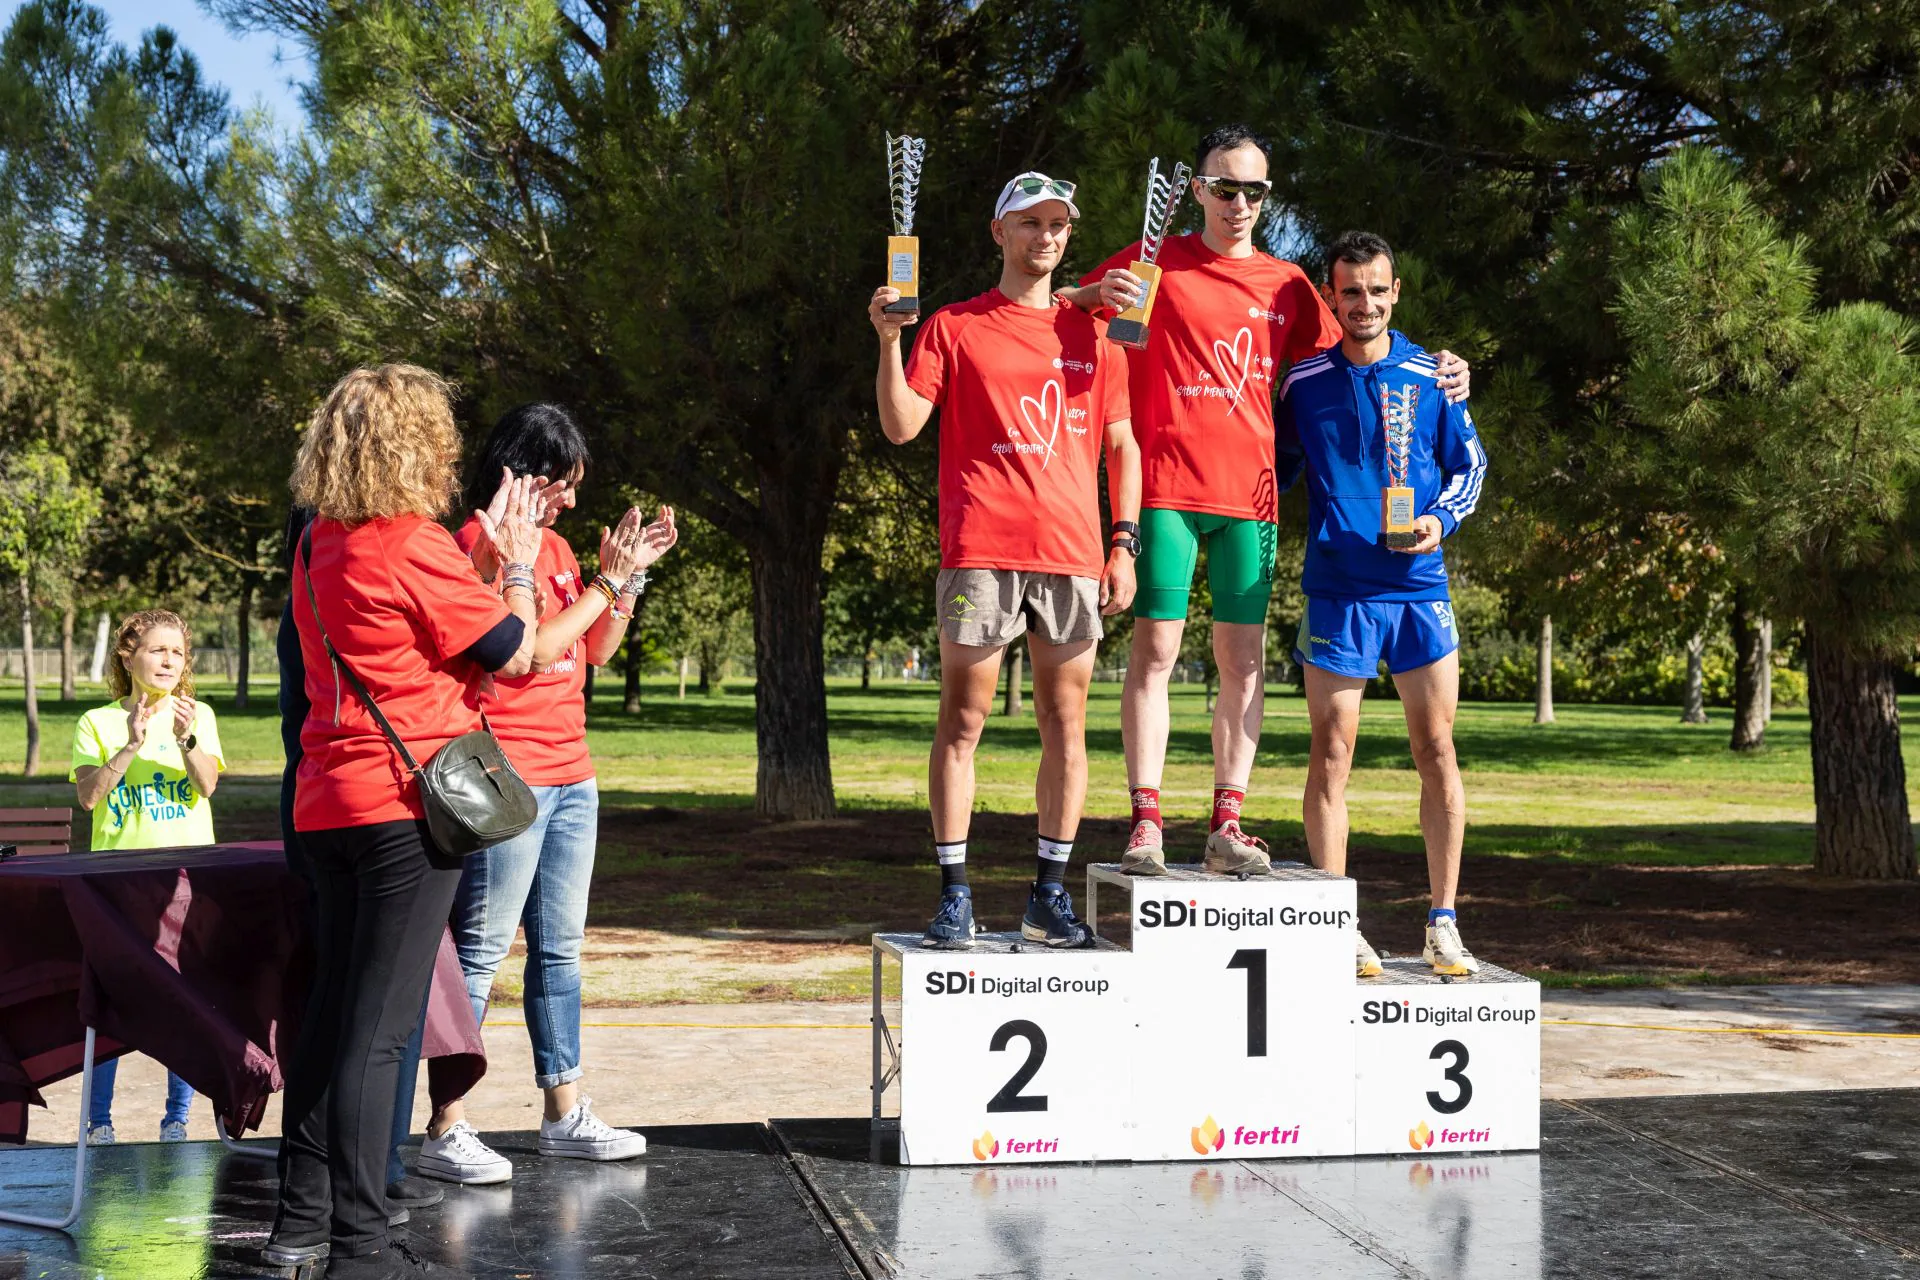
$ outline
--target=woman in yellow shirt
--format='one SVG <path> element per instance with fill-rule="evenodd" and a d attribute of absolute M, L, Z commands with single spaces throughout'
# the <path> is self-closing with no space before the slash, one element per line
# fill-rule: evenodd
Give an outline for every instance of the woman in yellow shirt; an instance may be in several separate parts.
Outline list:
<path fill-rule="evenodd" d="M 121 623 L 111 658 L 108 683 L 116 702 L 86 713 L 75 727 L 71 776 L 81 806 L 92 813 L 92 850 L 129 850 L 211 844 L 214 838 L 210 799 L 225 764 L 212 707 L 195 702 L 189 632 L 182 618 L 168 610 L 136 612 Z M 89 1142 L 104 1145 L 116 1140 L 110 1114 L 118 1060 L 113 1058 L 95 1067 L 90 1111 Z M 169 1071 L 166 1108 L 160 1132 L 161 1141 L 184 1141 L 193 1089 Z"/>

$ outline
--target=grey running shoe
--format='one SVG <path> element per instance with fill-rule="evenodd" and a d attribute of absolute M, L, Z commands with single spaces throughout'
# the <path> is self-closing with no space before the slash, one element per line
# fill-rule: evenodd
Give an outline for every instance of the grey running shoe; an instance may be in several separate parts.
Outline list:
<path fill-rule="evenodd" d="M 1423 958 L 1436 973 L 1449 976 L 1469 976 L 1479 972 L 1480 964 L 1467 949 L 1460 937 L 1456 920 L 1449 917 L 1444 917 L 1427 927 Z"/>
<path fill-rule="evenodd" d="M 1167 872 L 1162 837 L 1162 827 L 1145 819 L 1135 824 L 1130 841 L 1121 858 L 1120 867 L 1124 874 L 1142 876 L 1164 876 Z"/>
<path fill-rule="evenodd" d="M 188 1140 L 187 1125 L 182 1121 L 162 1122 L 159 1132 L 159 1141 L 170 1143 L 184 1142 Z"/>
<path fill-rule="evenodd" d="M 114 1145 L 117 1140 L 113 1126 L 109 1123 L 90 1126 L 87 1140 L 89 1145 Z"/>
<path fill-rule="evenodd" d="M 1265 842 L 1244 832 L 1237 821 L 1230 820 L 1209 835 L 1203 866 L 1207 872 L 1226 875 L 1266 875 L 1271 873 L 1271 859 Z"/>
<path fill-rule="evenodd" d="M 1362 935 L 1356 934 L 1357 941 L 1356 964 L 1356 974 L 1358 978 L 1370 978 L 1380 976 L 1384 970 L 1379 956 Z"/>

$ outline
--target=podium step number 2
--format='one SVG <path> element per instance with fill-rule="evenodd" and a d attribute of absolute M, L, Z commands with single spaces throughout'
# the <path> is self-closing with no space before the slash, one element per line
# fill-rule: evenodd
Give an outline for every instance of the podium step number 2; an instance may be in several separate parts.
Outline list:
<path fill-rule="evenodd" d="M 1099 920 L 1100 898 L 1126 893 L 1131 945 L 1058 952 L 1008 934 L 983 935 L 971 951 L 929 951 L 915 934 L 874 935 L 873 1112 L 876 1128 L 898 1124 L 904 1164 L 1196 1160 L 1526 1150 L 1538 1147 L 1539 986 L 1490 964 L 1472 979 L 1440 978 L 1417 958 L 1390 960 L 1379 979 L 1355 980 L 1356 883 L 1294 864 L 1277 864 L 1273 875 L 1241 880 L 1174 865 L 1165 877 L 1135 878 L 1105 864 L 1088 868 L 1087 919 Z M 900 967 L 898 1040 L 882 999 L 883 969 Z M 897 1121 L 884 1116 L 890 1088 L 898 1101 Z"/>

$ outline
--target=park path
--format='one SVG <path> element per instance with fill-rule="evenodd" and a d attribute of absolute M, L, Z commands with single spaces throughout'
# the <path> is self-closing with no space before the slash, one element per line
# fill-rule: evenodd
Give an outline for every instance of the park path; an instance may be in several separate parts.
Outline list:
<path fill-rule="evenodd" d="M 1547 992 L 1543 1002 L 1543 1097 L 1569 1099 L 1646 1095 L 1920 1086 L 1920 986 L 1742 986 Z M 866 1002 L 809 1002 L 590 1008 L 583 1034 L 587 1089 L 601 1114 L 622 1125 L 755 1121 L 776 1117 L 864 1115 L 868 1112 L 869 1045 Z M 470 1101 L 470 1114 L 482 1132 L 535 1128 L 539 1115 L 528 1041 L 517 1009 L 492 1012 L 485 1029 L 492 1070 Z M 115 1107 L 116 1127 L 125 1139 L 147 1139 L 158 1126 L 165 1074 L 152 1061 L 136 1056 L 122 1064 Z M 77 1121 L 77 1078 L 48 1089 L 51 1112 L 32 1116 L 37 1141 L 70 1136 Z M 189 1125 L 194 1139 L 213 1138 L 212 1117 L 200 1101 Z M 263 1132 L 278 1133 L 278 1097 L 270 1104 Z M 416 1123 L 425 1123 L 425 1075 L 416 1105 Z"/>

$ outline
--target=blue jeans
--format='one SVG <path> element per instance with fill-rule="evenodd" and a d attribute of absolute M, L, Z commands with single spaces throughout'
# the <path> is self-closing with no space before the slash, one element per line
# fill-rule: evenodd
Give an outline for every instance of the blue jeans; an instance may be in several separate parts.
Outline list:
<path fill-rule="evenodd" d="M 93 1074 L 89 1110 L 89 1128 L 111 1124 L 111 1111 L 119 1061 L 118 1057 L 96 1064 Z M 162 1123 L 186 1122 L 195 1093 L 183 1079 L 168 1070 L 166 1099 Z"/>
<path fill-rule="evenodd" d="M 468 857 L 453 910 L 453 933 L 476 1018 L 483 1021 L 495 974 L 508 953 L 517 927 L 524 925 L 528 951 L 524 980 L 526 1021 L 532 1045 L 536 1085 L 544 1089 L 572 1082 L 580 1077 L 580 957 L 597 836 L 598 794 L 595 779 L 573 784 L 531 787 L 539 808 L 535 823 L 521 836 Z"/>

